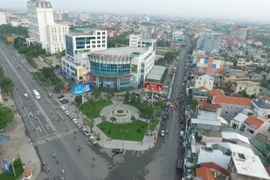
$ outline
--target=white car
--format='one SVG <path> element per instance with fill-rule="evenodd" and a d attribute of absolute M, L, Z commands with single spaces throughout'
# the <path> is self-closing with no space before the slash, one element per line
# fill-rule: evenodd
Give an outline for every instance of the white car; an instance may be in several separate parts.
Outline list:
<path fill-rule="evenodd" d="M 71 113 L 69 116 L 72 120 L 74 118 Z"/>
<path fill-rule="evenodd" d="M 79 122 L 75 119 L 72 119 L 72 121 L 76 124 Z"/>
<path fill-rule="evenodd" d="M 165 130 L 162 129 L 160 132 L 160 136 L 163 137 L 165 136 Z"/>
<path fill-rule="evenodd" d="M 180 132 L 180 137 L 184 137 L 184 131 L 182 129 Z"/>
<path fill-rule="evenodd" d="M 69 115 L 70 114 L 69 111 L 65 111 L 65 114 Z"/>
<path fill-rule="evenodd" d="M 65 111 L 65 107 L 64 106 L 60 106 L 60 109 L 64 111 Z"/>
<path fill-rule="evenodd" d="M 60 98 L 60 101 L 66 100 L 68 98 L 66 97 L 62 97 L 64 98 Z"/>

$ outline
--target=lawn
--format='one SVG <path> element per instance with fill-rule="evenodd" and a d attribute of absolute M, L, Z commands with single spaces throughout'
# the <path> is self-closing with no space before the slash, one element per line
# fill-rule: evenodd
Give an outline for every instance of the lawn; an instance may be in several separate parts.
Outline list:
<path fill-rule="evenodd" d="M 105 107 L 112 104 L 112 102 L 110 101 L 90 101 L 85 103 L 80 107 L 80 111 L 90 119 L 96 118 L 100 117 L 100 111 Z"/>
<path fill-rule="evenodd" d="M 97 125 L 99 129 L 103 131 L 107 136 L 113 139 L 123 140 L 132 141 L 136 141 L 140 142 L 143 140 L 146 130 L 149 124 L 139 120 L 136 120 L 130 123 L 121 124 L 113 123 L 106 121 L 103 122 Z"/>
<path fill-rule="evenodd" d="M 156 51 L 156 55 L 163 55 L 167 52 L 175 52 L 175 51 L 168 49 L 157 49 Z"/>

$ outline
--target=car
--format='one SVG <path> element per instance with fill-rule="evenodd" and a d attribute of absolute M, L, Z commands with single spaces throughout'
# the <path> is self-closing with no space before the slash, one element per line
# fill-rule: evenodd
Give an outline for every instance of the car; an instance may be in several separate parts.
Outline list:
<path fill-rule="evenodd" d="M 121 149 L 112 149 L 112 153 L 118 154 L 122 154 L 123 152 L 123 150 Z"/>
<path fill-rule="evenodd" d="M 66 98 L 68 97 L 62 97 L 61 99 L 60 97 L 60 102 L 68 99 Z"/>
<path fill-rule="evenodd" d="M 69 113 L 69 116 L 72 120 L 74 118 L 71 113 L 70 115 Z"/>
<path fill-rule="evenodd" d="M 24 96 L 27 100 L 29 97 L 27 93 L 25 93 Z"/>
<path fill-rule="evenodd" d="M 54 96 L 50 93 L 49 92 L 48 97 L 52 98 Z"/>
<path fill-rule="evenodd" d="M 64 97 L 64 95 L 60 95 L 56 98 L 60 99 Z"/>
<path fill-rule="evenodd" d="M 62 104 L 66 104 L 70 101 L 66 100 L 60 101 Z"/>
<path fill-rule="evenodd" d="M 69 115 L 70 114 L 69 111 L 65 111 L 65 114 Z"/>
<path fill-rule="evenodd" d="M 71 120 L 76 124 L 79 122 L 74 118 L 74 119 Z"/>
<path fill-rule="evenodd" d="M 82 129 L 82 127 L 80 123 L 77 123 L 77 127 L 80 129 Z"/>
<path fill-rule="evenodd" d="M 160 136 L 163 137 L 165 136 L 165 130 L 163 128 L 160 132 Z"/>
<path fill-rule="evenodd" d="M 17 67 L 17 69 L 22 69 L 19 67 Z"/>
<path fill-rule="evenodd" d="M 64 106 L 60 106 L 60 109 L 64 111 L 65 111 L 65 107 Z"/>
<path fill-rule="evenodd" d="M 182 129 L 180 132 L 180 137 L 183 138 L 184 136 L 184 131 Z"/>
<path fill-rule="evenodd" d="M 168 85 L 164 85 L 164 88 L 168 88 Z"/>

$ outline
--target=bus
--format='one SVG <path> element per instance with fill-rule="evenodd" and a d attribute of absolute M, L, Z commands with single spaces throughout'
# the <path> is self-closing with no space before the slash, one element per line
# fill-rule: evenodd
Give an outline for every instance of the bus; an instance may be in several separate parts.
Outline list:
<path fill-rule="evenodd" d="M 36 99 L 41 99 L 41 97 L 39 93 L 35 88 L 33 91 L 33 92 Z"/>

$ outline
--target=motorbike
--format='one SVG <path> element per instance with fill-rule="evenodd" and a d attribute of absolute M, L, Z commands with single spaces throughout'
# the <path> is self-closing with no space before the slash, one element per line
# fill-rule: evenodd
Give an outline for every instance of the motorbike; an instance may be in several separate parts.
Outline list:
<path fill-rule="evenodd" d="M 62 168 L 62 173 L 65 174 L 64 168 L 63 170 Z"/>

